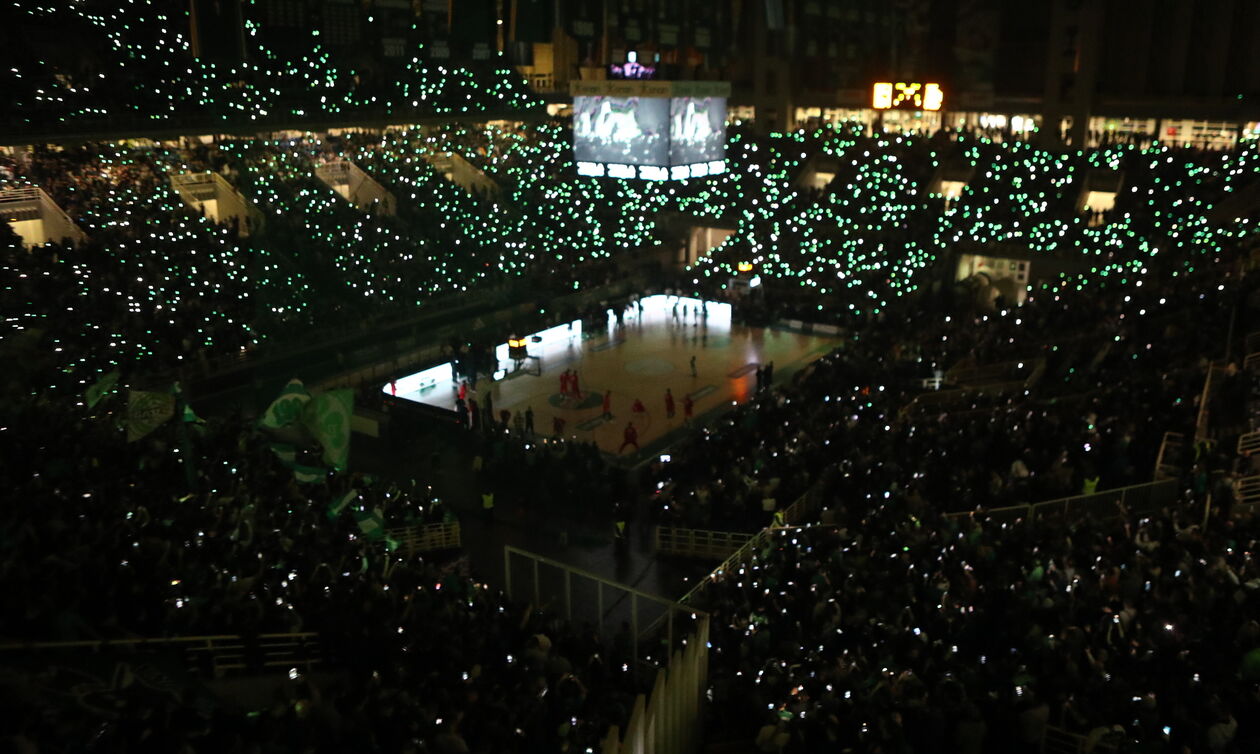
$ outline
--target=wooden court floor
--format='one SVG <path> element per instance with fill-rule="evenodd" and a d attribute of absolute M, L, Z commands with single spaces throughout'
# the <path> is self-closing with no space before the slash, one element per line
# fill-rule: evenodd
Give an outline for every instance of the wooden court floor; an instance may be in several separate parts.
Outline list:
<path fill-rule="evenodd" d="M 518 372 L 496 381 L 479 380 L 474 394 L 480 404 L 490 389 L 495 415 L 505 408 L 515 414 L 533 408 L 535 435 L 553 437 L 556 417 L 563 420 L 563 435 L 585 442 L 594 441 L 603 451 L 632 459 L 638 455 L 632 447 L 621 451 L 626 423 L 633 422 L 637 430 L 639 448 L 659 447 L 671 432 L 684 428 L 684 396 L 691 395 L 697 419 L 748 400 L 755 390 L 757 366 L 774 362 L 774 381 L 778 384 L 840 343 L 841 338 L 730 324 L 729 307 L 713 305 L 709 317 L 702 316 L 696 302 L 677 310 L 671 304 L 689 300 L 656 296 L 641 314 L 632 308 L 619 328 L 611 317 L 607 331 L 587 332 L 529 349 L 537 357 L 541 374 Z M 453 410 L 458 386 L 440 383 L 420 393 L 399 396 Z M 559 376 L 568 369 L 577 372 L 580 396 L 562 396 Z M 605 391 L 611 391 L 611 420 L 603 417 L 602 402 Z M 665 394 L 668 388 L 675 398 L 675 415 L 668 416 Z M 638 414 L 631 410 L 635 400 L 641 400 L 646 410 Z M 695 376 L 690 366 L 695 357 Z"/>

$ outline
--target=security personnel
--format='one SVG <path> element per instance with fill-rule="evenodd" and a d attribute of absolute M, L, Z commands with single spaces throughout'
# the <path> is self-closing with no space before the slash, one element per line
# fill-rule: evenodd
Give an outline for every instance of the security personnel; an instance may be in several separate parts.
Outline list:
<path fill-rule="evenodd" d="M 779 509 L 774 512 L 773 517 L 772 526 L 780 528 L 787 526 L 785 512 L 783 509 Z"/>
<path fill-rule="evenodd" d="M 628 517 L 626 511 L 627 506 L 623 504 L 616 504 L 614 512 L 614 542 L 620 550 L 627 542 L 626 532 Z"/>
<path fill-rule="evenodd" d="M 1085 477 L 1082 490 L 1082 495 L 1092 495 L 1096 493 L 1099 482 L 1099 478 L 1096 473 L 1093 477 Z"/>
<path fill-rule="evenodd" d="M 483 492 L 481 496 L 483 515 L 487 522 L 493 521 L 494 515 L 494 505 L 495 503 L 493 491 L 487 488 Z"/>

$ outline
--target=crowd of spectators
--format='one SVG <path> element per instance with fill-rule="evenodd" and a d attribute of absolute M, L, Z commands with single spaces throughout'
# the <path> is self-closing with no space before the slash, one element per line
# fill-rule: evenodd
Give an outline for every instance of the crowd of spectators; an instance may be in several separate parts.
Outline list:
<path fill-rule="evenodd" d="M 300 482 L 265 435 L 235 419 L 175 422 L 133 445 L 120 442 L 121 393 L 85 407 L 84 388 L 118 367 L 124 392 L 189 361 L 256 348 L 341 319 L 413 309 L 441 295 L 526 280 L 537 297 L 618 278 L 620 256 L 669 230 L 663 212 L 737 221 L 733 236 L 674 283 L 717 299 L 738 261 L 752 261 L 767 281 L 766 310 L 843 323 L 846 345 L 697 431 L 645 476 L 661 522 L 755 532 L 809 489 L 823 504 L 826 526 L 772 533 L 753 561 L 715 581 L 698 599 L 715 614 L 712 659 L 715 726 L 756 737 L 763 748 L 814 751 L 831 743 L 867 751 L 996 751 L 997 742 L 1035 742 L 1046 724 L 1140 741 L 1151 750 L 1245 751 L 1256 736 L 1255 668 L 1236 670 L 1260 638 L 1254 619 L 1254 524 L 1229 516 L 1228 483 L 1215 486 L 1222 515 L 1200 524 L 1205 491 L 1235 470 L 1226 454 L 1206 450 L 1187 464 L 1179 502 L 1156 514 L 998 522 L 983 511 L 1149 480 L 1162 433 L 1193 428 L 1204 378 L 1237 304 L 1244 319 L 1257 282 L 1245 265 L 1256 241 L 1254 222 L 1214 223 L 1209 211 L 1260 165 L 1253 146 L 1221 154 L 1128 145 L 1061 153 L 967 134 L 921 138 L 831 128 L 762 140 L 734 130 L 726 175 L 669 186 L 577 180 L 560 125 L 235 141 L 197 147 L 100 145 L 25 153 L 4 164 L 7 183 L 41 185 L 88 236 L 27 251 L 9 233 L 1 266 L 12 399 L 0 411 L 0 470 L 16 503 L 3 511 L 4 581 L 20 610 L 5 614 L 0 634 L 20 640 L 317 630 L 341 681 L 300 684 L 265 717 L 137 703 L 107 722 L 67 707 L 6 719 L 7 733 L 41 741 L 99 741 L 98 748 L 243 751 L 292 740 L 309 750 L 555 751 L 587 749 L 624 718 L 644 679 L 624 642 L 537 612 L 431 560 L 404 556 L 365 529 L 364 516 L 376 510 L 391 527 L 447 520 L 425 481 L 338 473 L 321 482 Z M 533 434 L 511 421 L 474 438 L 481 479 L 514 479 L 488 490 L 541 515 L 578 514 L 586 501 L 631 499 L 627 476 L 587 445 L 530 443 Z M 931 283 L 953 245 L 1018 242 L 1071 271 L 993 309 Z M 263 211 L 255 227 L 213 223 L 170 187 L 169 174 L 188 169 L 218 171 Z M 955 366 L 1014 362 L 1019 389 L 932 403 L 922 381 Z M 354 208 L 313 177 L 318 165 L 349 158 L 397 196 L 397 215 Z M 1089 170 L 1125 170 L 1116 206 L 1100 217 L 1077 211 L 1076 198 Z M 974 161 L 977 180 L 949 206 L 921 190 L 944 159 Z M 425 157 L 443 149 L 461 154 L 499 186 L 485 195 L 449 183 Z M 813 152 L 833 156 L 844 166 L 825 190 L 803 191 L 792 182 Z M 1247 383 L 1235 364 L 1226 395 Z M 351 508 L 329 514 L 354 489 Z"/>
<path fill-rule="evenodd" d="M 1227 332 L 1230 313 L 1219 301 L 1245 299 L 1256 288 L 1255 276 L 1242 277 L 1223 265 L 1168 279 L 1143 278 L 1144 284 L 1035 296 L 1026 306 L 984 314 L 935 314 L 936 323 L 916 313 L 890 315 L 858 331 L 845 348 L 818 361 L 779 390 L 740 407 L 671 452 L 672 462 L 657 468 L 657 508 L 663 522 L 717 530 L 755 530 L 767 524 L 773 512 L 794 502 L 824 468 L 838 469 L 838 500 L 877 500 L 891 485 L 914 489 L 940 511 L 952 511 L 1036 502 L 1149 480 L 1164 432 L 1193 433 L 1209 354 L 1190 331 Z M 1003 391 L 978 396 L 946 383 L 944 395 L 934 395 L 924 381 L 946 365 L 1009 363 L 1019 378 Z M 960 392 L 939 404 L 952 387 Z"/>
<path fill-rule="evenodd" d="M 372 512 L 392 528 L 451 520 L 452 513 L 423 480 L 385 479 L 359 473 L 337 474 L 323 481 L 299 482 L 267 435 L 232 421 L 188 422 L 188 440 L 173 429 L 129 445 L 114 441 L 118 396 L 108 396 L 91 412 L 38 403 L 5 406 L 2 421 L 6 449 L 0 467 L 14 500 L 32 503 L 5 507 L 2 528 L 5 540 L 4 579 L 15 607 L 2 618 L 0 633 L 11 640 L 62 641 L 318 631 L 324 656 L 334 667 L 333 681 L 297 685 L 261 720 L 223 705 L 195 712 L 172 698 L 161 701 L 143 698 L 104 718 L 70 704 L 41 708 L 41 703 L 7 695 L 5 733 L 52 747 L 93 741 L 94 750 L 245 751 L 280 743 L 307 751 L 377 750 L 484 751 L 550 751 L 593 747 L 611 724 L 622 724 L 645 681 L 624 637 L 601 637 L 591 626 L 563 621 L 508 598 L 440 560 L 410 555 L 362 522 Z"/>
<path fill-rule="evenodd" d="M 909 495 L 896 493 L 884 500 L 840 512 L 832 526 L 774 530 L 751 559 L 718 578 L 701 595 L 698 605 L 713 611 L 711 663 L 715 726 L 737 726 L 769 751 L 983 752 L 1037 750 L 1048 724 L 1079 732 L 1091 741 L 1151 752 L 1243 752 L 1258 745 L 1260 628 L 1253 612 L 1260 582 L 1254 555 L 1257 530 L 1252 520 L 1205 528 L 1176 513 L 1143 517 L 1075 509 L 1070 516 L 998 524 L 980 517 L 945 517 Z"/>
<path fill-rule="evenodd" d="M 432 57 L 419 40 L 399 39 L 401 47 L 387 56 L 379 42 L 337 47 L 295 29 L 277 38 L 257 35 L 262 8 L 248 3 L 239 8 L 252 32 L 241 39 L 245 48 L 191 56 L 186 24 L 172 23 L 172 17 L 188 11 L 154 2 L 118 4 L 95 0 L 65 4 L 15 3 L 0 34 L 0 81 L 9 95 L 0 114 L 6 133 L 42 136 L 64 131 L 108 133 L 160 127 L 203 133 L 224 126 L 292 127 L 329 117 L 399 119 L 448 114 L 488 113 L 501 115 L 537 109 L 542 103 L 501 59 L 462 64 Z"/>

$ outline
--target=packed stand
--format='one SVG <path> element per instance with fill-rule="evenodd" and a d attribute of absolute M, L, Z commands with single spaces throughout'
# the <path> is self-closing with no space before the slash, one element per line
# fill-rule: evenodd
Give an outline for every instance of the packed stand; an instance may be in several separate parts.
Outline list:
<path fill-rule="evenodd" d="M 130 751 L 147 736 L 200 750 L 245 751 L 281 737 L 318 751 L 396 751 L 421 744 L 447 751 L 457 738 L 471 751 L 538 751 L 595 746 L 610 724 L 623 724 L 644 679 L 624 637 L 600 636 L 592 627 L 564 622 L 510 601 L 457 569 L 394 549 L 389 538 L 374 535 L 378 526 L 420 525 L 449 519 L 449 512 L 423 481 L 393 482 L 360 474 L 334 474 L 326 479 L 301 481 L 302 464 L 282 463 L 284 447 L 240 423 L 196 420 L 170 424 L 139 442 L 126 444 L 115 441 L 121 397 L 108 394 L 91 410 L 30 403 L 5 407 L 1 469 L 16 500 L 40 501 L 40 506 L 7 506 L 2 524 L 9 543 L 2 576 L 20 609 L 6 613 L 0 633 L 12 640 L 54 641 L 317 631 L 326 656 L 342 672 L 333 683 L 306 686 L 262 719 L 222 706 L 194 711 L 174 702 L 139 701 L 104 716 L 79 708 L 10 698 L 9 708 L 31 712 L 7 716 L 4 732 L 48 745 L 89 740 Z M 153 714 L 165 705 L 175 716 Z"/>
<path fill-rule="evenodd" d="M 1104 744 L 1139 751 L 1244 752 L 1260 746 L 1260 628 L 1255 619 L 1260 577 L 1254 557 L 1257 531 L 1254 519 L 1202 527 L 1176 508 L 1145 518 L 1108 511 L 1074 511 L 1071 517 L 997 524 L 982 517 L 944 517 L 913 494 L 895 490 L 887 499 L 840 510 L 834 526 L 775 530 L 751 558 L 710 582 L 694 604 L 713 613 L 711 663 L 714 727 L 733 737 L 755 738 L 765 752 L 823 750 L 944 752 L 1037 751 L 1048 724 L 1085 736 L 1089 746 Z"/>
<path fill-rule="evenodd" d="M 261 5 L 242 4 L 247 29 L 236 59 L 192 54 L 186 27 L 171 20 L 187 11 L 158 0 L 120 4 L 95 1 L 46 5 L 23 1 L 16 4 L 2 32 L 0 79 L 10 96 L 0 118 L 7 133 L 39 134 L 180 127 L 199 132 L 226 125 L 293 127 L 310 118 L 399 118 L 478 113 L 505 114 L 536 109 L 541 103 L 514 71 L 491 61 L 466 66 L 429 59 L 420 39 L 399 40 L 404 47 L 392 56 L 383 55 L 378 45 L 358 45 L 358 50 L 375 48 L 375 53 L 348 55 L 312 36 L 268 42 L 257 34 Z"/>

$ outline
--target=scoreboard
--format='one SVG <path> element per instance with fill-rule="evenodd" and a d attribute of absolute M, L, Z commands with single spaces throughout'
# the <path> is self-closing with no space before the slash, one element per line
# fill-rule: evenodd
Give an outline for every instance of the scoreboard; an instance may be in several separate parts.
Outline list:
<path fill-rule="evenodd" d="M 943 104 L 943 91 L 938 83 L 898 82 L 876 82 L 873 86 L 872 107 L 879 110 L 900 109 L 931 111 L 939 111 Z"/>
<path fill-rule="evenodd" d="M 569 82 L 574 101 L 573 129 L 574 157 L 579 175 L 656 180 L 677 180 L 715 175 L 725 172 L 726 120 L 730 84 L 726 82 L 613 80 Z"/>

